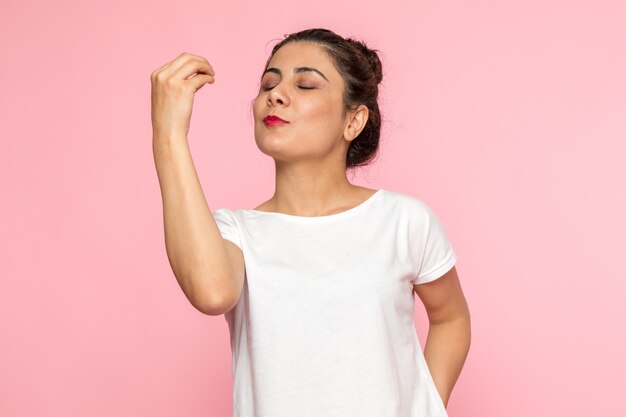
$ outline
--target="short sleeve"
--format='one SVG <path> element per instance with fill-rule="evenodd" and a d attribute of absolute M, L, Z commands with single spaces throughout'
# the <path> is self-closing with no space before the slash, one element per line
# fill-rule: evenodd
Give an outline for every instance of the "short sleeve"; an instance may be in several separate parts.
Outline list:
<path fill-rule="evenodd" d="M 424 205 L 427 215 L 427 219 L 426 223 L 427 231 L 425 241 L 423 245 L 423 253 L 417 275 L 413 281 L 414 285 L 430 282 L 440 277 L 450 270 L 455 265 L 457 258 L 453 247 L 447 236 L 446 232 L 442 223 L 438 217 L 430 207 Z"/>
<path fill-rule="evenodd" d="M 236 245 L 243 250 L 240 235 L 239 236 L 237 225 L 235 221 L 233 213 L 228 209 L 224 208 L 220 208 L 213 212 L 213 216 L 223 238 L 228 240 L 232 242 Z"/>

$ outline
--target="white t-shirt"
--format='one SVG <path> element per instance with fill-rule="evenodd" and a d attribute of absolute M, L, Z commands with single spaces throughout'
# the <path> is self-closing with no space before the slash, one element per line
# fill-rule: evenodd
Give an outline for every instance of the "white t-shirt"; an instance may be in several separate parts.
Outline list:
<path fill-rule="evenodd" d="M 336 214 L 314 217 L 298 216 L 254 210 L 219 208 L 213 214 L 223 238 L 232 241 L 243 251 L 245 263 L 245 280 L 241 296 L 236 306 L 224 315 L 229 327 L 232 356 L 234 417 L 447 417 L 447 413 L 427 366 L 414 324 L 414 301 L 413 285 L 433 281 L 451 269 L 456 261 L 455 252 L 438 217 L 423 201 L 402 193 L 380 189 L 358 206 Z"/>

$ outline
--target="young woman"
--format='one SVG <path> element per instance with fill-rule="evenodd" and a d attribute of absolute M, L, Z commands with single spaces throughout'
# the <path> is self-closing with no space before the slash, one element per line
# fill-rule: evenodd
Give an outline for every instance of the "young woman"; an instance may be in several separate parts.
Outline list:
<path fill-rule="evenodd" d="M 377 98 L 383 70 L 377 53 L 361 42 L 321 29 L 310 29 L 289 35 L 274 47 L 261 76 L 259 92 L 253 104 L 256 145 L 275 160 L 276 184 L 274 195 L 254 209 L 209 209 L 199 183 L 186 142 L 194 93 L 205 84 L 215 82 L 215 72 L 205 58 L 185 53 L 151 73 L 153 149 L 163 200 L 166 249 L 172 269 L 185 295 L 198 310 L 210 315 L 224 314 L 229 326 L 234 378 L 234 417 L 447 417 L 446 404 L 463 366 L 470 346 L 470 315 L 455 267 L 456 255 L 439 218 L 422 200 L 399 192 L 355 186 L 347 180 L 346 170 L 371 162 L 378 149 L 381 121 Z M 423 353 L 414 328 L 414 291 L 425 305 L 430 325 L 426 346 Z"/>

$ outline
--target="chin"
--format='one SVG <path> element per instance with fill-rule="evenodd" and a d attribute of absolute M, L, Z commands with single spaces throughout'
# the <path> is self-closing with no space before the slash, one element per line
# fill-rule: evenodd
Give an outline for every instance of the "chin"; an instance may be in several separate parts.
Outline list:
<path fill-rule="evenodd" d="M 272 157 L 276 157 L 288 150 L 290 146 L 286 138 L 272 132 L 266 132 L 255 135 L 255 141 L 257 146 L 261 152 L 267 155 Z"/>
<path fill-rule="evenodd" d="M 255 136 L 255 141 L 258 148 L 262 153 L 278 161 L 292 161 L 300 159 L 304 156 L 314 151 L 310 149 L 303 149 L 302 144 L 293 143 L 291 135 L 282 135 L 265 132 L 262 134 Z"/>

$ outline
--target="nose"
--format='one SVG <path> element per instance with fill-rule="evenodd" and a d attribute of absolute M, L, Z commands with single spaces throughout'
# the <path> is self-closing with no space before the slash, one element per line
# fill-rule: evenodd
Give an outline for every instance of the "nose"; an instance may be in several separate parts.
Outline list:
<path fill-rule="evenodd" d="M 280 104 L 285 105 L 288 101 L 288 97 L 286 93 L 282 90 L 282 84 L 279 83 L 279 85 L 277 85 L 270 90 L 267 97 L 268 105 L 273 106 Z"/>

